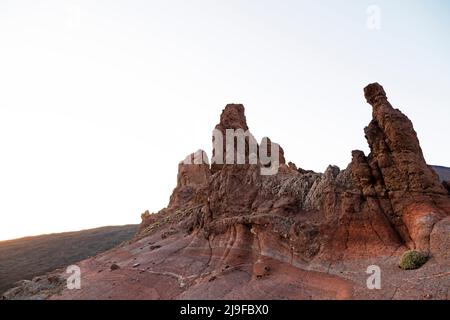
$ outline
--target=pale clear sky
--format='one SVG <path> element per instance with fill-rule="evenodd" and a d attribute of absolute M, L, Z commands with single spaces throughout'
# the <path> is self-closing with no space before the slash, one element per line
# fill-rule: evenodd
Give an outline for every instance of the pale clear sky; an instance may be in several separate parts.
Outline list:
<path fill-rule="evenodd" d="M 372 116 L 363 96 L 362 87 L 377 80 L 384 86 L 392 103 L 403 110 L 415 123 L 428 163 L 450 166 L 450 152 L 448 147 L 450 103 L 450 5 L 446 0 L 320 1 L 236 1 L 186 0 L 134 1 L 73 1 L 0 0 L 0 239 L 101 226 L 140 222 L 140 214 L 147 209 L 157 211 L 166 205 L 170 194 L 176 183 L 177 165 L 187 154 L 203 147 L 210 155 L 212 130 L 226 103 L 244 103 L 250 128 L 257 139 L 268 136 L 284 148 L 287 159 L 306 169 L 323 171 L 329 163 L 347 167 L 353 149 L 368 150 L 363 131 Z M 377 5 L 381 11 L 380 30 L 369 29 L 366 24 L 368 5 Z"/>

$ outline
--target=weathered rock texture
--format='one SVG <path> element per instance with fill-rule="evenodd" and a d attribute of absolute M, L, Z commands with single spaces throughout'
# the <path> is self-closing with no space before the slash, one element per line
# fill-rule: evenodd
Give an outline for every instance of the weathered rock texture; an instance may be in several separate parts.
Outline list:
<path fill-rule="evenodd" d="M 401 112 L 390 105 L 380 84 L 372 84 L 364 89 L 366 99 L 373 107 L 373 120 L 364 131 L 372 153 L 366 156 L 362 151 L 353 151 L 351 164 L 343 170 L 331 165 L 322 173 L 298 169 L 293 163 L 285 164 L 284 151 L 280 148 L 280 168 L 276 175 L 261 175 L 262 164 L 225 165 L 214 164 L 210 167 L 202 150 L 187 157 L 197 164 L 180 163 L 177 185 L 166 208 L 155 214 L 145 213 L 136 242 L 111 252 L 83 262 L 87 287 L 80 291 L 65 291 L 53 299 L 84 298 L 174 298 L 223 299 L 258 298 L 324 299 L 379 298 L 385 299 L 408 298 L 448 299 L 450 281 L 448 277 L 450 242 L 450 196 L 436 174 L 426 163 L 411 121 Z M 216 128 L 225 134 L 226 129 L 249 130 L 242 105 L 227 105 Z M 420 270 L 406 273 L 397 267 L 398 257 L 409 248 L 423 251 L 432 258 Z M 366 286 L 366 267 L 376 264 L 383 269 L 383 290 L 368 290 Z M 104 271 L 113 263 L 120 264 L 120 269 L 114 272 Z M 245 155 L 247 160 L 251 153 L 246 144 Z M 250 133 L 246 139 L 254 139 Z"/>
<path fill-rule="evenodd" d="M 219 124 L 216 125 L 215 130 L 219 131 L 222 135 L 222 139 L 221 143 L 222 149 L 222 153 L 219 153 L 220 150 L 215 150 L 220 147 L 220 145 L 216 145 L 218 137 L 213 134 L 213 143 L 212 158 L 211 172 L 216 173 L 222 169 L 226 160 L 227 155 L 226 150 L 227 146 L 226 139 L 226 130 L 229 129 L 238 130 L 242 130 L 245 134 L 249 129 L 246 122 L 245 111 L 243 104 L 230 104 L 226 106 L 221 115 Z M 254 139 L 254 137 L 250 135 L 245 138 L 245 150 L 246 162 L 249 163 L 248 159 L 249 153 L 249 148 L 248 144 L 250 139 Z M 234 159 L 234 163 L 236 163 L 237 151 L 235 146 L 233 148 L 235 152 Z"/>
<path fill-rule="evenodd" d="M 425 251 L 429 250 L 430 235 L 435 224 L 450 213 L 448 194 L 439 181 L 437 174 L 426 164 L 416 133 L 410 120 L 398 110 L 391 106 L 382 87 L 378 84 L 372 84 L 365 88 L 365 94 L 367 101 L 373 106 L 373 119 L 365 131 L 371 152 L 366 158 L 362 153 L 354 152 L 353 165 L 356 178 L 365 198 L 376 198 L 380 204 L 380 209 L 394 227 L 404 242 L 410 247 Z"/>

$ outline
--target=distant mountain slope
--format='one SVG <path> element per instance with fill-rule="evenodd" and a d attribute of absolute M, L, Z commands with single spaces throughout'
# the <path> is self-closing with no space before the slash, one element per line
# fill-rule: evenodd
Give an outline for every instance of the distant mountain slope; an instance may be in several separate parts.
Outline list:
<path fill-rule="evenodd" d="M 137 230 L 137 225 L 127 225 L 123 226 L 112 226 L 73 232 L 44 235 L 4 241 L 0 241 L 0 293 L 2 293 L 14 285 L 17 281 L 34 277 L 59 268 L 64 267 L 110 249 L 127 240 L 131 239 Z"/>
<path fill-rule="evenodd" d="M 432 166 L 433 168 L 439 176 L 442 182 L 443 181 L 450 181 L 450 168 L 441 166 Z"/>

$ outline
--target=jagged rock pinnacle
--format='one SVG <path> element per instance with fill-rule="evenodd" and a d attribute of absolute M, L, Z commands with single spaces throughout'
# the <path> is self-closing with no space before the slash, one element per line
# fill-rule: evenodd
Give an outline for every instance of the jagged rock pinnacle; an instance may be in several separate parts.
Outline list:
<path fill-rule="evenodd" d="M 387 100 L 386 92 L 385 92 L 383 87 L 378 83 L 372 83 L 365 87 L 364 90 L 365 97 L 368 103 L 372 105 L 373 106 L 380 100 Z"/>
<path fill-rule="evenodd" d="M 245 131 L 249 129 L 247 125 L 244 106 L 241 104 L 228 104 L 222 112 L 220 119 L 220 123 L 215 128 L 221 130 L 232 129 L 242 129 Z"/>

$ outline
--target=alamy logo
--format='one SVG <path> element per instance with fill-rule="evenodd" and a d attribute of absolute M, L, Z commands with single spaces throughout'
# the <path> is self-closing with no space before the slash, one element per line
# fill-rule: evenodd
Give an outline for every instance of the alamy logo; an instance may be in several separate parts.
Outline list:
<path fill-rule="evenodd" d="M 375 265 L 372 265 L 367 268 L 366 272 L 367 274 L 371 274 L 368 278 L 366 282 L 367 288 L 370 290 L 378 289 L 377 290 L 381 289 L 381 271 L 380 267 Z"/>
<path fill-rule="evenodd" d="M 368 29 L 371 30 L 380 30 L 381 28 L 381 8 L 377 5 L 372 5 L 367 8 L 366 12 L 368 16 L 367 19 L 366 24 Z"/>
<path fill-rule="evenodd" d="M 225 129 L 225 137 L 221 130 L 215 129 L 213 132 L 213 155 L 211 160 L 211 164 L 224 165 L 222 164 L 235 165 L 251 164 L 252 165 L 261 164 L 261 175 L 274 175 L 278 173 L 279 167 L 279 160 L 280 148 L 278 144 L 272 142 L 267 138 L 263 138 L 259 146 L 256 140 L 249 131 L 245 131 L 241 129 Z M 187 157 L 182 164 L 208 164 L 206 153 L 196 154 L 193 158 Z"/>
<path fill-rule="evenodd" d="M 66 273 L 72 274 L 67 278 L 67 289 L 72 290 L 77 289 L 77 290 L 81 289 L 81 268 L 76 265 L 67 266 Z"/>

